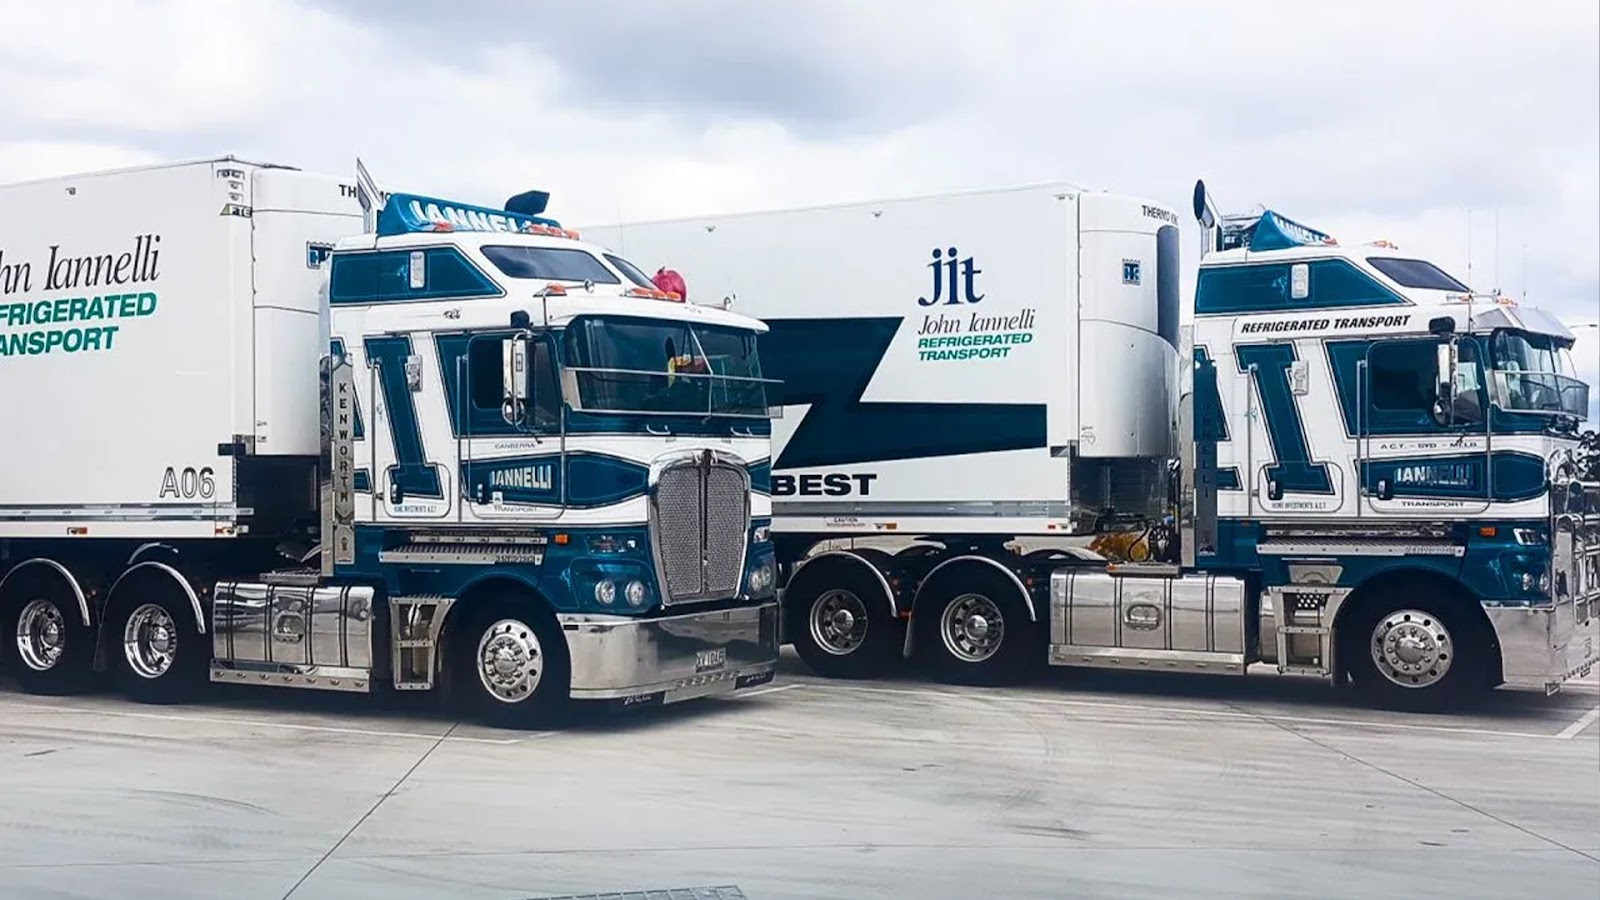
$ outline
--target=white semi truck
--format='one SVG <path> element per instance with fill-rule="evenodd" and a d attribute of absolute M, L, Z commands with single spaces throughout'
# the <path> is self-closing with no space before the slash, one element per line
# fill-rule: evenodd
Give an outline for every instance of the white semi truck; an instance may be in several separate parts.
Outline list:
<path fill-rule="evenodd" d="M 379 191 L 360 166 L 354 180 L 229 158 L 64 177 L 0 188 L 0 387 L 7 413 L 0 437 L 0 620 L 5 659 L 24 691 L 84 692 L 107 680 L 139 701 L 178 701 L 210 682 L 361 692 L 438 689 L 485 718 L 530 724 L 575 699 L 660 704 L 761 684 L 774 676 L 778 641 L 769 499 L 750 485 L 768 481 L 770 420 L 755 345 L 759 321 L 679 302 L 626 261 L 543 216 L 548 195 L 531 190 L 497 209 Z"/>
<path fill-rule="evenodd" d="M 812 669 L 827 676 L 872 676 L 910 654 L 952 679 L 1009 681 L 1038 664 L 1243 674 L 1255 662 L 1331 678 L 1385 704 L 1445 701 L 1505 683 L 1552 690 L 1593 666 L 1600 649 L 1600 486 L 1574 460 L 1589 390 L 1570 369 L 1571 333 L 1553 316 L 1476 293 L 1430 263 L 1381 244 L 1347 245 L 1272 212 L 1222 217 L 1198 184 L 1193 208 L 1205 234 L 1190 324 L 1181 326 L 1179 215 L 1162 202 L 1055 185 L 590 228 L 585 232 L 645 265 L 681 272 L 692 302 L 745 311 L 770 327 L 760 340 L 778 419 L 771 484 L 786 639 Z M 1022 542 L 1118 533 L 1133 536 L 1112 559 L 1071 543 L 1021 553 Z"/>

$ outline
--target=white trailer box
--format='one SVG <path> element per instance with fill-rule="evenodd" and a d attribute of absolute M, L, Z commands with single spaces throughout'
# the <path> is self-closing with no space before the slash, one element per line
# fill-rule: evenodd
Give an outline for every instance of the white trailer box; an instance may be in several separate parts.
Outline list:
<path fill-rule="evenodd" d="M 1153 201 L 1050 185 L 834 206 L 584 228 L 583 233 L 651 270 L 665 266 L 683 274 L 691 303 L 723 304 L 766 321 L 773 330 L 760 339 L 766 377 L 784 381 L 769 394 L 783 410 L 774 427 L 775 532 L 1059 533 L 1086 530 L 1109 511 L 1147 516 L 1160 506 L 1166 461 L 1173 453 L 1179 303 L 1177 215 Z"/>
<path fill-rule="evenodd" d="M 230 536 L 270 508 L 285 516 L 312 510 L 316 495 L 307 492 L 320 446 L 318 360 L 328 347 L 319 294 L 323 253 L 340 236 L 361 233 L 361 214 L 352 187 L 332 178 L 228 158 L 82 175 L 0 187 L 0 393 L 5 397 L 7 425 L 0 432 L 0 455 L 8 464 L 0 485 L 0 538 L 135 535 L 148 538 Z"/>

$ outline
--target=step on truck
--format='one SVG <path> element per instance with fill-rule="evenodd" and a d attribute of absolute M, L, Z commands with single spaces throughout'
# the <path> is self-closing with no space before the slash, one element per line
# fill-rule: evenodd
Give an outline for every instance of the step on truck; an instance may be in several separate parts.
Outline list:
<path fill-rule="evenodd" d="M 544 215 L 548 194 L 529 190 L 497 209 L 379 190 L 359 164 L 354 180 L 229 158 L 55 178 L 0 189 L 0 384 L 8 421 L 0 433 L 0 626 L 7 665 L 23 691 L 66 695 L 109 683 L 138 701 L 191 698 L 209 682 L 367 693 L 432 690 L 483 719 L 534 724 L 574 700 L 654 705 L 740 689 L 772 679 L 779 645 L 769 498 L 751 487 L 768 481 L 770 422 L 755 344 L 762 323 L 734 313 L 689 305 L 661 290 L 631 263 Z"/>
<path fill-rule="evenodd" d="M 841 677 L 875 676 L 909 656 L 951 679 L 1000 683 L 1042 665 L 1242 674 L 1256 663 L 1327 678 L 1382 704 L 1442 703 L 1506 683 L 1551 690 L 1592 668 L 1600 649 L 1600 485 L 1575 457 L 1589 389 L 1571 370 L 1572 334 L 1554 316 L 1474 291 L 1436 266 L 1383 243 L 1347 245 L 1271 211 L 1222 217 L 1200 184 L 1193 203 L 1204 241 L 1188 317 L 1181 313 L 1179 214 L 1149 199 L 1055 185 L 587 228 L 646 267 L 672 267 L 696 302 L 744 311 L 769 325 L 760 342 L 777 418 L 771 485 L 786 640 L 815 673 Z"/>

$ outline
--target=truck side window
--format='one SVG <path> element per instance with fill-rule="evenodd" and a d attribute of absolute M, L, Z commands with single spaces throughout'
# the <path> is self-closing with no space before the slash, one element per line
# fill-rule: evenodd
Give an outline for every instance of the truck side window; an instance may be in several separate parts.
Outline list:
<path fill-rule="evenodd" d="M 504 394 L 502 352 L 502 342 L 497 338 L 480 338 L 472 342 L 468 354 L 468 375 L 470 398 L 473 407 L 486 410 L 500 410 Z"/>
<path fill-rule="evenodd" d="M 1436 391 L 1434 383 L 1436 357 L 1433 343 L 1421 341 L 1381 342 L 1373 346 L 1369 355 L 1369 368 L 1371 375 L 1371 404 L 1375 409 L 1391 411 L 1424 411 L 1431 408 Z"/>
<path fill-rule="evenodd" d="M 550 338 L 536 340 L 532 348 L 531 361 L 535 406 L 535 426 L 541 432 L 552 432 L 560 429 L 562 403 L 561 386 L 556 374 Z"/>
<path fill-rule="evenodd" d="M 1383 341 L 1372 346 L 1368 356 L 1370 379 L 1370 405 L 1374 411 L 1415 414 L 1420 428 L 1428 421 L 1437 395 L 1436 342 L 1432 340 Z M 1453 410 L 1455 423 L 1462 424 L 1481 421 L 1481 382 L 1475 346 L 1471 341 L 1463 341 L 1460 346 Z"/>
<path fill-rule="evenodd" d="M 470 402 L 474 408 L 499 413 L 504 399 L 502 343 L 498 337 L 486 337 L 473 341 L 468 352 L 468 373 Z M 530 364 L 535 396 L 535 427 L 543 433 L 559 429 L 562 403 L 561 389 L 552 360 L 551 341 L 547 338 L 536 338 L 530 348 Z"/>

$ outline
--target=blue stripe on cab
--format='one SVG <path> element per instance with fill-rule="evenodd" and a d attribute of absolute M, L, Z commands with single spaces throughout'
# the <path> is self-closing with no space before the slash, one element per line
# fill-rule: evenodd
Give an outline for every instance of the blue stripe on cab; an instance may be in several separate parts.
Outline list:
<path fill-rule="evenodd" d="M 1253 263 L 1201 269 L 1198 276 L 1194 309 L 1197 315 L 1289 312 L 1358 307 L 1411 305 L 1409 300 L 1385 286 L 1347 260 L 1330 258 L 1295 262 Z M 1291 293 L 1291 266 L 1301 264 L 1308 266 L 1309 290 L 1306 299 L 1293 299 Z"/>
<path fill-rule="evenodd" d="M 1367 490 L 1376 493 L 1379 480 L 1389 481 L 1395 498 L 1467 499 L 1509 502 L 1531 499 L 1542 495 L 1546 488 L 1545 462 L 1538 455 L 1516 451 L 1495 451 L 1491 454 L 1484 453 L 1368 460 L 1361 461 L 1361 479 Z M 1492 463 L 1485 464 L 1492 455 Z"/>
<path fill-rule="evenodd" d="M 504 294 L 503 290 L 457 248 L 448 246 L 385 251 L 342 252 L 332 257 L 329 285 L 329 302 L 333 305 L 351 305 L 456 298 L 498 297 Z M 422 287 L 413 287 L 411 259 L 413 253 L 421 253 L 423 258 Z"/>

